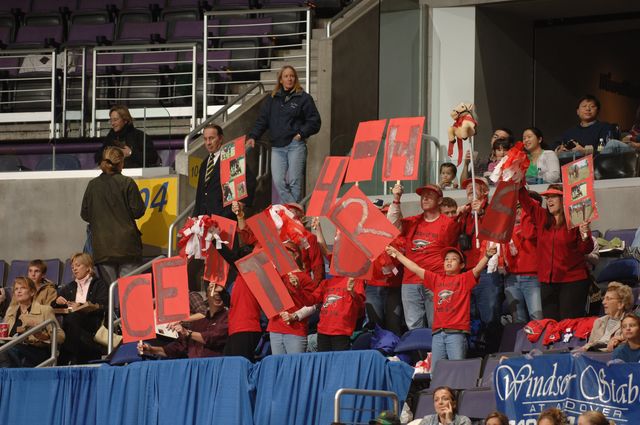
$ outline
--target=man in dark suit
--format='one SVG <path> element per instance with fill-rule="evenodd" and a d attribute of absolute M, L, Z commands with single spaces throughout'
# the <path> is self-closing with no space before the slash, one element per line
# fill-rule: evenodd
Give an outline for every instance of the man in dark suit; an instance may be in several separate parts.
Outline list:
<path fill-rule="evenodd" d="M 191 217 L 212 214 L 235 220 L 236 216 L 231 209 L 231 204 L 225 207 L 223 205 L 223 194 L 220 174 L 221 154 L 221 147 L 224 142 L 222 127 L 211 124 L 204 128 L 203 133 L 204 144 L 209 154 L 202 162 L 199 173 L 195 204 Z M 191 260 L 188 265 L 189 275 L 189 285 L 190 291 L 200 291 L 204 267 L 204 260 Z M 255 186 L 255 177 L 247 167 L 246 174 L 247 197 L 242 200 L 245 209 L 252 206 Z"/>

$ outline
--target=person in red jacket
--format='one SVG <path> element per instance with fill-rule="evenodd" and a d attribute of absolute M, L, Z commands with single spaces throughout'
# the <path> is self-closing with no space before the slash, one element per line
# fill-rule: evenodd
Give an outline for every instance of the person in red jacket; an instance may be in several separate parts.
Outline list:
<path fill-rule="evenodd" d="M 322 281 L 320 285 L 311 296 L 313 304 L 320 304 L 320 317 L 317 329 L 317 344 L 319 352 L 336 351 L 344 351 L 350 349 L 350 338 L 355 329 L 357 321 L 363 315 L 365 295 L 363 280 L 337 276 Z M 295 322 L 297 313 L 291 314 L 283 312 L 281 316 L 285 322 Z"/>
<path fill-rule="evenodd" d="M 514 323 L 527 323 L 531 320 L 542 320 L 542 308 L 540 290 L 540 284 L 537 277 L 537 264 L 536 229 L 530 215 L 522 212 L 521 205 L 516 206 L 516 221 L 510 242 L 504 246 L 503 253 L 508 274 L 505 280 L 505 295 Z"/>
<path fill-rule="evenodd" d="M 585 256 L 593 250 L 593 241 L 588 223 L 583 223 L 577 228 L 569 229 L 564 215 L 562 184 L 551 184 L 541 195 L 546 197 L 547 209 L 543 208 L 532 200 L 526 188 L 521 188 L 519 194 L 519 200 L 524 212 L 530 215 L 536 228 L 537 238 L 537 252 L 538 262 L 537 275 L 541 285 L 541 296 L 543 317 L 559 321 L 567 318 L 584 317 L 590 283 Z"/>
<path fill-rule="evenodd" d="M 480 275 L 478 284 L 473 288 L 471 303 L 472 319 L 480 319 L 487 352 L 496 352 L 499 347 L 501 336 L 500 316 L 503 296 L 503 282 L 502 275 L 497 271 L 490 272 L 484 268 Z M 489 202 L 489 186 L 487 180 L 482 177 L 476 177 L 474 181 L 470 178 L 463 181 L 461 186 L 466 192 L 469 203 L 461 207 L 458 217 L 458 223 L 460 234 L 460 247 L 466 259 L 467 268 L 473 268 L 482 258 L 482 244 L 478 244 L 476 238 L 476 223 L 474 215 L 476 212 L 478 217 L 477 224 L 481 227 Z M 474 185 L 476 198 L 474 200 Z"/>
<path fill-rule="evenodd" d="M 313 282 L 317 285 L 325 278 L 325 266 L 321 250 L 319 244 L 318 239 L 314 233 L 306 231 L 305 236 L 308 243 L 308 247 L 301 249 L 304 270 L 311 275 Z M 295 203 L 284 204 L 294 215 L 296 219 L 302 224 L 305 214 L 303 207 L 299 204 Z"/>
<path fill-rule="evenodd" d="M 442 191 L 437 185 L 426 185 L 417 189 L 416 193 L 420 198 L 420 203 L 423 213 L 403 219 L 400 207 L 403 188 L 399 183 L 392 188 L 393 202 L 388 209 L 387 218 L 401 230 L 400 236 L 394 241 L 394 245 L 402 247 L 402 252 L 411 260 L 423 268 L 436 273 L 443 273 L 444 271 L 440 255 L 441 250 L 446 247 L 455 244 L 458 235 L 456 223 L 439 211 L 443 196 Z M 403 278 L 401 292 L 406 325 L 409 330 L 433 325 L 433 292 L 423 286 L 422 281 L 416 274 L 405 268 Z"/>
<path fill-rule="evenodd" d="M 255 360 L 255 350 L 262 335 L 262 330 L 260 321 L 261 315 L 261 310 L 258 302 L 245 281 L 239 273 L 231 290 L 230 305 L 228 319 L 228 337 L 224 352 L 224 356 L 241 356 L 246 358 L 251 361 Z"/>

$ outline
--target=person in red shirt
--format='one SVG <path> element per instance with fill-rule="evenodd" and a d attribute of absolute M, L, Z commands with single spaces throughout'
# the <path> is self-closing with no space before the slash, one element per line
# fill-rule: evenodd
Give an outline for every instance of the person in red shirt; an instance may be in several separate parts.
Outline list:
<path fill-rule="evenodd" d="M 363 315 L 365 295 L 364 290 L 364 281 L 357 279 L 336 276 L 322 281 L 320 285 L 311 296 L 313 304 L 320 304 L 320 317 L 317 329 L 317 346 L 319 352 L 350 350 L 350 339 L 355 329 L 357 321 Z M 285 322 L 294 322 L 298 320 L 297 313 L 290 314 L 284 311 L 281 316 Z"/>
<path fill-rule="evenodd" d="M 253 362 L 255 359 L 255 350 L 259 342 L 262 335 L 262 330 L 260 321 L 261 315 L 261 310 L 258 302 L 249 288 L 245 280 L 238 274 L 231 290 L 229 314 L 229 327 L 228 331 L 229 335 L 224 351 L 224 356 L 242 356 Z"/>
<path fill-rule="evenodd" d="M 297 270 L 282 276 L 283 281 L 295 305 L 284 312 L 271 318 L 268 325 L 267 329 L 270 333 L 271 350 L 273 354 L 289 354 L 306 352 L 307 346 L 308 320 L 305 318 L 301 320 L 283 320 L 289 317 L 283 313 L 288 313 L 293 316 L 293 319 L 297 319 L 295 312 L 305 306 L 309 306 L 314 304 L 312 294 L 316 286 L 308 274 L 300 270 Z M 283 244 L 300 268 L 302 267 L 302 258 L 301 251 L 297 244 L 291 241 L 287 241 Z"/>
<path fill-rule="evenodd" d="M 457 226 L 450 218 L 440 213 L 440 206 L 443 195 L 441 189 L 435 185 L 427 185 L 417 189 L 416 193 L 420 198 L 422 213 L 408 218 L 402 218 L 402 213 L 400 207 L 403 188 L 400 184 L 396 184 L 392 191 L 394 198 L 386 217 L 401 230 L 400 236 L 394 241 L 394 245 L 399 246 L 409 259 L 423 268 L 433 272 L 442 273 L 443 271 L 440 253 L 443 248 L 454 244 L 457 238 Z M 415 273 L 405 269 L 402 284 L 402 302 L 407 328 L 412 329 L 426 327 L 433 323 L 433 293 L 421 284 L 421 279 Z"/>
<path fill-rule="evenodd" d="M 423 285 L 431 290 L 436 296 L 434 302 L 434 320 L 432 328 L 432 364 L 435 368 L 439 359 L 449 359 L 456 360 L 465 358 L 467 349 L 467 336 L 470 332 L 471 291 L 477 283 L 481 272 L 486 266 L 490 258 L 497 253 L 497 248 L 494 244 L 487 248 L 486 252 L 476 264 L 472 270 L 462 273 L 465 266 L 465 260 L 461 251 L 454 247 L 447 247 L 440 252 L 443 260 L 444 273 L 434 273 L 421 267 L 409 259 L 393 247 L 389 246 L 385 249 L 389 255 L 396 258 L 409 270 L 423 280 Z"/>
<path fill-rule="evenodd" d="M 510 242 L 504 246 L 503 253 L 508 274 L 505 280 L 505 294 L 514 323 L 527 323 L 531 320 L 542 320 L 542 308 L 540 290 L 540 284 L 537 277 L 537 264 L 536 229 L 531 216 L 522 212 L 521 205 L 516 206 L 516 221 Z M 536 197 L 540 195 L 535 193 Z"/>
<path fill-rule="evenodd" d="M 472 294 L 472 318 L 481 320 L 482 326 L 482 332 L 486 345 L 486 352 L 490 353 L 498 351 L 501 336 L 500 316 L 503 296 L 503 279 L 498 270 L 490 273 L 484 268 L 480 275 L 478 284 L 474 288 Z M 476 241 L 476 224 L 474 214 L 478 216 L 477 224 L 480 228 L 489 204 L 489 186 L 487 180 L 482 177 L 476 177 L 474 181 L 470 178 L 463 181 L 461 186 L 466 192 L 469 203 L 461 207 L 458 217 L 459 230 L 461 234 L 460 239 L 460 247 L 466 259 L 467 268 L 473 268 L 482 257 L 481 244 Z M 474 185 L 475 187 L 475 200 L 474 197 Z"/>
<path fill-rule="evenodd" d="M 569 229 L 564 214 L 562 184 L 551 184 L 541 195 L 546 197 L 547 209 L 542 207 L 532 200 L 526 188 L 522 187 L 519 193 L 519 200 L 524 212 L 530 215 L 536 228 L 537 236 L 537 256 L 538 260 L 537 275 L 541 285 L 541 296 L 543 317 L 558 321 L 568 318 L 583 317 L 586 313 L 585 309 L 588 297 L 588 293 L 590 284 L 585 256 L 591 252 L 594 246 L 589 224 L 585 222 L 576 228 Z"/>
<path fill-rule="evenodd" d="M 302 249 L 302 259 L 305 271 L 306 271 L 311 275 L 314 282 L 317 285 L 325 278 L 325 266 L 320 246 L 316 235 L 312 232 L 306 231 L 305 236 L 308 243 L 308 247 Z M 304 209 L 300 204 L 294 203 L 284 204 L 295 216 L 298 221 L 302 224 L 305 216 Z"/>

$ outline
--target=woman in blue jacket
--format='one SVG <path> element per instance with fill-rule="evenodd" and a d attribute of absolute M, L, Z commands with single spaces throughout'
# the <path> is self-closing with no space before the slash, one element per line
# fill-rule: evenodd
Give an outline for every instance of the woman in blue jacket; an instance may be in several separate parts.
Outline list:
<path fill-rule="evenodd" d="M 312 97 L 304 91 L 300 84 L 296 70 L 292 66 L 286 65 L 279 71 L 276 85 L 273 91 L 262 106 L 261 111 L 247 142 L 247 147 L 254 147 L 256 139 L 260 137 L 266 130 L 270 131 L 272 151 L 271 170 L 273 181 L 282 203 L 298 203 L 302 200 L 307 151 L 306 140 L 319 131 L 321 124 L 321 119 Z"/>

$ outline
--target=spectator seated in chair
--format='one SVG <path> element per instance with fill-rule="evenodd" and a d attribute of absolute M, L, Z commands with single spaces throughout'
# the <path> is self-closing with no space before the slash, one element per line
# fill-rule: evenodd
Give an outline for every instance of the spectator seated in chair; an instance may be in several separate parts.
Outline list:
<path fill-rule="evenodd" d="M 54 301 L 57 296 L 56 286 L 53 282 L 46 278 L 47 266 L 45 262 L 39 259 L 30 261 L 28 268 L 28 277 L 33 280 L 37 288 L 35 296 L 35 301 L 42 305 L 50 305 L 52 301 Z"/>
<path fill-rule="evenodd" d="M 451 388 L 442 386 L 435 389 L 433 395 L 435 414 L 429 415 L 421 419 L 417 419 L 409 423 L 409 425 L 437 425 L 441 424 L 454 425 L 471 425 L 471 421 L 468 417 L 457 414 L 457 399 L 455 393 Z"/>
<path fill-rule="evenodd" d="M 225 288 L 210 282 L 207 294 L 208 310 L 204 318 L 184 324 L 176 323 L 169 326 L 179 334 L 177 340 L 162 347 L 152 346 L 141 341 L 138 345 L 139 354 L 170 358 L 187 358 L 216 357 L 222 355 L 228 336 L 228 310 L 224 305 L 221 293 Z"/>

